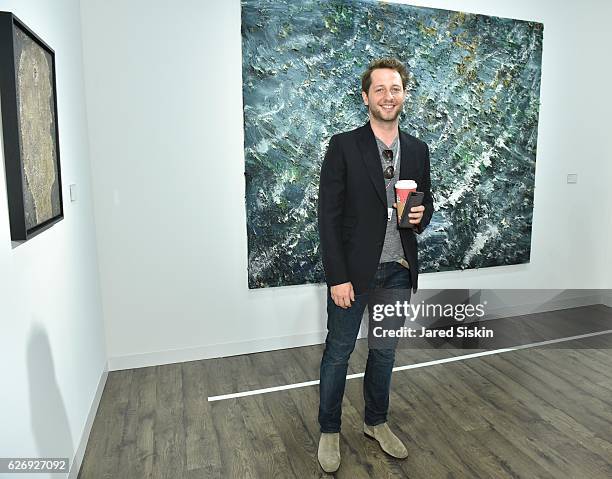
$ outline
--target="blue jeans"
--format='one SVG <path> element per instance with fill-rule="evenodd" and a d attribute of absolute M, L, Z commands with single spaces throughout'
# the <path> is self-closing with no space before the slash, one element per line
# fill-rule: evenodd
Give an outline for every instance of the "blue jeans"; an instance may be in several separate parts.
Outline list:
<path fill-rule="evenodd" d="M 368 291 L 355 296 L 355 300 L 350 308 L 344 309 L 334 304 L 328 287 L 327 298 L 327 328 L 328 332 L 320 367 L 320 401 L 318 417 L 321 433 L 335 433 L 340 431 L 341 421 L 341 406 L 344 393 L 349 357 L 354 349 L 363 314 L 369 299 Z M 395 349 L 369 349 L 363 385 L 363 392 L 365 404 L 365 423 L 371 427 L 387 421 L 391 375 L 395 359 Z M 380 263 L 369 288 L 389 288 L 408 289 L 410 295 L 411 282 L 409 270 L 395 262 Z"/>

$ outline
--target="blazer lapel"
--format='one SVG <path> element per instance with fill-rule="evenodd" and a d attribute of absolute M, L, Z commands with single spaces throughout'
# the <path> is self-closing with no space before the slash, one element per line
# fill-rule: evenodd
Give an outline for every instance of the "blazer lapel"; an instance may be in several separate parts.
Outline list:
<path fill-rule="evenodd" d="M 413 143 L 408 135 L 404 133 L 400 130 L 399 134 L 400 136 L 400 150 L 401 155 L 400 162 L 400 174 L 399 179 L 411 179 L 416 180 L 416 175 L 419 173 L 417 164 L 415 164 L 415 155 L 413 149 Z"/>
<path fill-rule="evenodd" d="M 387 206 L 387 201 L 381 162 L 377 144 L 377 143 L 369 122 L 361 128 L 361 134 L 358 139 L 360 150 L 362 153 L 362 158 L 365 164 L 368 173 L 377 193 L 379 198 L 384 205 Z"/>

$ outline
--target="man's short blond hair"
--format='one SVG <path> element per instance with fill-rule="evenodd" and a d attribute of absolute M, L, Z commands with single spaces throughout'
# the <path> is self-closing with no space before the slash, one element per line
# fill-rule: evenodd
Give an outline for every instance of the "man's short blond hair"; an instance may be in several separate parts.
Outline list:
<path fill-rule="evenodd" d="M 361 81 L 362 85 L 362 91 L 368 94 L 371 83 L 371 74 L 373 70 L 387 68 L 397 71 L 401 77 L 403 90 L 405 90 L 409 79 L 408 71 L 404 64 L 395 58 L 383 58 L 372 61 L 369 65 L 366 71 L 362 75 Z"/>

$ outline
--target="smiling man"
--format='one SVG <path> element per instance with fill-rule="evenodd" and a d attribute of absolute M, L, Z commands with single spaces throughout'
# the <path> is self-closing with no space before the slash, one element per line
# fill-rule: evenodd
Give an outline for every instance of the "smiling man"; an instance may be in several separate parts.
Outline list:
<path fill-rule="evenodd" d="M 375 288 L 406 289 L 409 302 L 411 289 L 416 293 L 418 281 L 418 266 L 416 233 L 421 233 L 430 221 L 433 211 L 433 201 L 430 189 L 429 150 L 425 143 L 399 129 L 399 117 L 405 100 L 408 75 L 405 66 L 397 59 L 382 59 L 372 62 L 362 76 L 362 96 L 369 113 L 369 122 L 354 130 L 334 135 L 330 140 L 321 171 L 319 193 L 318 216 L 321 251 L 327 286 L 327 336 L 320 368 L 320 401 L 318 418 L 321 432 L 317 459 L 326 472 L 335 472 L 340 466 L 339 434 L 341 423 L 341 407 L 349 358 L 354 348 L 363 313 L 368 302 L 369 291 Z M 406 447 L 387 425 L 391 374 L 395 358 L 395 349 L 369 349 L 363 387 L 365 405 L 364 432 L 366 436 L 376 440 L 387 454 L 402 459 L 408 456 Z M 417 182 L 418 190 L 424 192 L 423 205 L 412 208 L 409 217 L 414 229 L 398 229 L 394 198 L 394 184 L 401 179 L 411 179 Z"/>

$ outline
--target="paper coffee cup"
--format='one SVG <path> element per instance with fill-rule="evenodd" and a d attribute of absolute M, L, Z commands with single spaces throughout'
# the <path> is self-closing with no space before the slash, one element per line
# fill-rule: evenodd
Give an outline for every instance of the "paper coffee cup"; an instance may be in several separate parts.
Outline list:
<path fill-rule="evenodd" d="M 397 206 L 397 220 L 399 224 L 403 214 L 404 208 L 407 202 L 411 192 L 416 192 L 417 188 L 417 183 L 413 180 L 398 180 L 395 185 L 396 200 Z"/>

